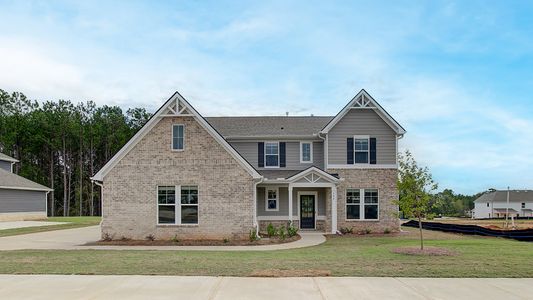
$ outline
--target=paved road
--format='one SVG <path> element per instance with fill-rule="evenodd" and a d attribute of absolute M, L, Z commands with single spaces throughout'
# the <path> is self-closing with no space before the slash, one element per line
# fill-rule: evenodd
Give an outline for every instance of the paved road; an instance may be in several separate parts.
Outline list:
<path fill-rule="evenodd" d="M 0 275 L 0 299 L 149 299 L 185 299 L 189 300 L 200 299 L 274 299 L 278 300 L 291 299 L 395 299 L 402 300 L 430 299 L 477 300 L 503 299 L 507 300 L 520 299 L 533 299 L 533 279 L 440 279 L 418 278 L 333 278 L 326 277 L 318 278 L 245 278 L 223 277 L 139 276 L 93 276 L 71 275 Z"/>
<path fill-rule="evenodd" d="M 100 237 L 100 226 L 92 226 L 80 228 L 51 231 L 4 237 L 0 237 L 0 250 L 48 249 L 70 250 L 83 249 L 112 250 L 183 250 L 192 251 L 196 250 L 209 251 L 263 251 L 278 250 L 298 248 L 313 246 L 325 242 L 325 238 L 322 234 L 309 232 L 301 233 L 302 238 L 297 241 L 289 243 L 273 245 L 251 246 L 82 246 L 87 243 L 97 241 Z"/>

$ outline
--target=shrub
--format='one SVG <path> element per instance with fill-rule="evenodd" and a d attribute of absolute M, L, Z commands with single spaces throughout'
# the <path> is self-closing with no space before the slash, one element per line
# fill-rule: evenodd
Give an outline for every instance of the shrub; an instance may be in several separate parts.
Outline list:
<path fill-rule="evenodd" d="M 341 227 L 340 230 L 341 233 L 344 234 L 352 234 L 353 232 L 353 228 L 345 227 Z"/>
<path fill-rule="evenodd" d="M 383 232 L 385 234 L 390 234 L 391 232 L 391 230 L 389 228 L 385 228 Z"/>
<path fill-rule="evenodd" d="M 145 239 L 149 241 L 153 241 L 155 240 L 155 236 L 152 234 L 147 235 L 145 238 L 147 238 Z"/>
<path fill-rule="evenodd" d="M 257 234 L 255 229 L 251 229 L 249 233 L 249 240 L 252 242 L 257 241 L 259 238 Z"/>
<path fill-rule="evenodd" d="M 285 240 L 285 239 L 287 235 L 286 231 L 285 226 L 281 225 L 278 230 L 278 235 L 280 239 L 281 240 Z"/>
<path fill-rule="evenodd" d="M 364 230 L 365 235 L 366 234 L 370 234 L 372 232 L 371 229 L 367 228 Z"/>
<path fill-rule="evenodd" d="M 223 243 L 229 243 L 230 239 L 229 241 L 229 237 L 228 239 L 227 237 L 223 239 Z"/>
<path fill-rule="evenodd" d="M 112 240 L 112 236 L 109 233 L 105 232 L 104 234 L 103 232 L 102 240 L 105 241 L 110 241 Z"/>
<path fill-rule="evenodd" d="M 267 234 L 270 239 L 271 237 L 276 235 L 276 230 L 272 223 L 269 223 L 267 227 Z"/>
<path fill-rule="evenodd" d="M 124 236 L 122 236 L 120 240 L 123 241 L 128 241 L 131 239 Z"/>
<path fill-rule="evenodd" d="M 174 235 L 171 240 L 173 241 L 171 242 L 178 243 L 179 243 L 179 238 L 178 240 L 177 235 Z"/>
<path fill-rule="evenodd" d="M 287 229 L 287 233 L 289 237 L 297 236 L 296 235 L 298 231 L 298 228 L 296 227 L 291 223 L 292 224 L 288 225 Z"/>

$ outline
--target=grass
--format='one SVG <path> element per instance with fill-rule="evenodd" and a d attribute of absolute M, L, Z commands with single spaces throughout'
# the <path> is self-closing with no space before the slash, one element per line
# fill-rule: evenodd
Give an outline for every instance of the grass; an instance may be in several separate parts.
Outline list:
<path fill-rule="evenodd" d="M 443 247 L 459 253 L 455 256 L 442 256 L 438 257 L 414 256 L 392 253 L 391 250 L 398 247 L 418 245 L 418 236 L 415 228 L 405 228 L 410 234 L 398 235 L 339 237 L 330 237 L 326 243 L 312 247 L 299 249 L 263 252 L 259 251 L 136 251 L 124 250 L 120 251 L 102 250 L 44 250 L 0 251 L 0 273 L 7 274 L 128 274 L 173 275 L 247 276 L 274 269 L 299 271 L 303 274 L 319 270 L 331 272 L 331 276 L 392 276 L 415 277 L 533 277 L 533 269 L 530 264 L 533 259 L 533 243 L 521 242 L 505 239 L 458 235 L 432 231 L 425 231 L 427 246 Z"/>
<path fill-rule="evenodd" d="M 96 225 L 100 223 L 101 217 L 50 217 L 45 221 L 56 222 L 65 222 L 65 224 L 51 225 L 30 227 L 9 229 L 0 230 L 0 237 L 17 235 L 33 233 L 49 231 L 65 229 L 77 228 Z"/>

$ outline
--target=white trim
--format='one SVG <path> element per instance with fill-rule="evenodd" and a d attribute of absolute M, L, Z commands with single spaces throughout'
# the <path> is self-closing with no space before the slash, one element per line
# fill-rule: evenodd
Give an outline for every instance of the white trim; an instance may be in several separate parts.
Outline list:
<path fill-rule="evenodd" d="M 185 128 L 186 128 L 185 124 L 179 123 L 175 123 L 171 124 L 171 151 L 176 152 L 180 152 L 185 150 Z M 183 145 L 181 149 L 175 149 L 173 148 L 174 144 L 173 142 L 174 140 L 174 127 L 176 126 L 182 126 L 183 128 L 183 138 L 182 136 L 183 141 Z"/>
<path fill-rule="evenodd" d="M 37 191 L 48 192 L 53 191 L 53 189 L 47 188 L 32 188 L 18 187 L 4 186 L 0 186 L 0 189 L 20 190 Z"/>
<path fill-rule="evenodd" d="M 265 141 L 263 142 L 264 146 L 264 168 L 270 169 L 273 168 L 280 168 L 280 142 L 278 141 Z M 267 158 L 266 160 L 267 154 L 266 152 L 267 144 L 277 144 L 277 165 L 275 166 L 267 166 Z M 268 154 L 272 156 L 275 154 Z"/>
<path fill-rule="evenodd" d="M 11 162 L 11 167 L 10 165 L 11 169 L 11 173 L 14 173 L 13 169 L 14 171 L 14 166 L 16 162 Z"/>
<path fill-rule="evenodd" d="M 370 136 L 368 135 L 354 135 L 353 138 L 353 151 L 352 149 L 353 155 L 353 159 L 354 165 L 370 165 Z M 361 140 L 367 140 L 367 145 L 368 149 L 365 151 L 360 151 L 362 150 L 357 151 L 355 147 L 356 147 L 356 139 Z M 367 162 L 365 163 L 356 163 L 356 157 L 355 153 L 357 152 L 366 152 L 367 154 Z"/>
<path fill-rule="evenodd" d="M 176 102 L 184 106 L 201 126 L 234 157 L 237 161 L 255 180 L 263 177 L 225 140 L 185 99 L 176 91 L 156 112 L 144 126 L 118 151 L 91 179 L 94 180 L 103 181 L 104 178 L 115 165 L 160 121 L 162 116 L 169 106 Z"/>
<path fill-rule="evenodd" d="M 156 185 L 156 226 L 200 226 L 200 210 L 199 206 L 200 202 L 200 190 L 198 184 L 168 185 L 161 184 L 163 185 Z M 181 206 L 182 208 L 181 199 L 181 188 L 184 186 L 193 186 L 197 188 L 198 198 L 198 204 L 185 204 L 185 206 L 196 206 L 198 212 L 197 223 L 181 223 Z M 174 187 L 174 191 L 175 199 L 174 204 L 159 204 L 158 200 L 159 196 L 159 187 Z M 159 223 L 159 205 L 168 206 L 174 206 L 175 215 L 174 218 L 174 223 Z"/>
<path fill-rule="evenodd" d="M 288 217 L 286 216 L 257 216 L 259 222 L 260 221 L 289 221 Z M 315 220 L 324 221 L 326 220 L 326 216 L 324 215 L 317 215 Z M 292 220 L 298 220 L 299 222 L 299 218 L 297 215 L 293 215 L 292 218 Z"/>
<path fill-rule="evenodd" d="M 338 221 L 338 205 L 337 188 L 334 184 L 331 188 L 331 207 L 331 222 L 332 228 L 331 226 L 331 231 L 332 235 L 337 233 Z"/>
<path fill-rule="evenodd" d="M 309 174 L 309 173 L 314 172 L 318 173 L 321 177 L 330 182 L 334 182 L 335 183 L 339 181 L 339 179 L 324 171 L 314 166 L 311 167 L 288 178 L 287 177 L 287 181 L 296 181 L 304 177 Z M 318 183 L 312 183 L 315 184 L 320 184 Z"/>
<path fill-rule="evenodd" d="M 314 228 L 311 229 L 315 229 L 316 229 L 318 212 L 318 192 L 316 191 L 298 191 L 297 194 L 297 202 L 298 212 L 297 217 L 298 215 L 298 220 L 301 220 L 300 215 L 301 209 L 301 204 L 300 197 L 303 195 L 313 195 L 314 197 L 314 202 L 315 206 L 314 213 Z M 302 229 L 301 226 L 301 221 L 299 223 L 299 228 Z M 303 228 L 305 229 L 309 229 L 311 228 Z"/>
<path fill-rule="evenodd" d="M 305 136 L 250 136 L 224 136 L 227 141 L 240 141 L 244 140 L 247 142 L 264 142 L 272 139 L 281 141 L 286 142 L 298 142 L 303 140 L 310 141 L 321 142 L 322 140 L 315 135 L 307 135 Z"/>
<path fill-rule="evenodd" d="M 313 163 L 313 141 L 300 141 L 299 149 L 300 155 L 300 163 L 302 164 L 306 164 Z M 310 160 L 308 161 L 304 161 L 303 158 L 303 152 L 302 148 L 303 144 L 309 144 L 310 146 Z"/>
<path fill-rule="evenodd" d="M 368 221 L 380 221 L 380 192 L 378 188 L 347 188 L 346 187 L 344 196 L 345 198 L 345 206 L 352 205 L 359 205 L 359 213 L 360 219 L 348 219 L 347 216 L 348 211 L 349 210 L 345 209 L 345 215 L 344 217 L 345 221 L 350 222 L 355 221 L 353 222 Z M 367 219 L 363 217 L 365 217 L 364 210 L 366 204 L 365 204 L 364 200 L 365 194 L 365 190 L 376 190 L 378 195 L 377 210 L 377 218 L 375 219 Z M 359 190 L 360 196 L 360 200 L 359 204 L 348 204 L 346 200 L 348 190 Z M 375 205 L 373 204 L 368 204 L 371 205 Z"/>
<path fill-rule="evenodd" d="M 20 161 L 16 159 L 4 154 L 7 157 L 4 157 L 0 158 L 0 161 L 5 161 L 15 163 Z"/>
<path fill-rule="evenodd" d="M 347 164 L 330 164 L 327 169 L 396 169 L 398 168 L 397 164 L 353 164 L 355 165 Z"/>
<path fill-rule="evenodd" d="M 279 192 L 279 187 L 265 187 L 265 211 L 279 211 L 279 202 L 280 197 Z M 275 191 L 276 193 L 276 200 L 275 198 L 276 204 L 276 208 L 274 209 L 269 209 L 268 206 L 268 200 L 273 200 L 268 198 L 268 192 L 270 191 Z"/>
<path fill-rule="evenodd" d="M 379 116 L 398 134 L 405 134 L 405 130 L 380 106 L 378 102 L 374 99 L 363 89 L 362 89 L 327 125 L 320 131 L 324 133 L 328 133 L 351 109 L 372 109 L 377 111 Z"/>

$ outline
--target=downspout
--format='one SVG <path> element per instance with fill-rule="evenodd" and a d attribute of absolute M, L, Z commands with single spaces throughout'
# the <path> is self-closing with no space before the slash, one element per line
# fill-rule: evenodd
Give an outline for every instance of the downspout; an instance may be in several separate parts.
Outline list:
<path fill-rule="evenodd" d="M 262 177 L 260 177 L 258 181 L 254 183 L 253 195 L 254 201 L 253 200 L 254 205 L 253 210 L 253 224 L 255 227 L 256 232 L 256 236 L 260 237 L 259 236 L 259 227 L 257 217 L 257 186 L 261 183 L 263 182 L 264 178 Z"/>
<path fill-rule="evenodd" d="M 104 188 L 103 183 L 100 182 L 96 180 L 93 180 L 91 181 L 100 187 L 100 202 L 101 208 L 100 206 L 101 220 L 100 225 L 102 225 L 103 219 L 103 190 Z"/>
<path fill-rule="evenodd" d="M 45 203 L 46 216 L 48 219 L 48 196 L 50 192 L 51 191 L 46 191 L 45 200 L 46 200 Z M 52 200 L 52 205 L 53 203 L 53 198 Z"/>

